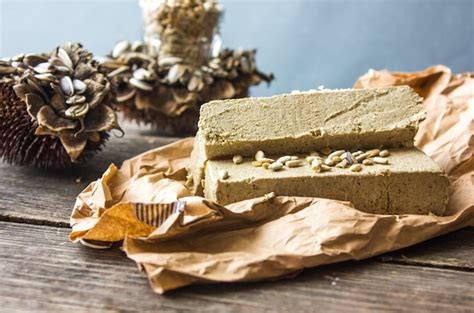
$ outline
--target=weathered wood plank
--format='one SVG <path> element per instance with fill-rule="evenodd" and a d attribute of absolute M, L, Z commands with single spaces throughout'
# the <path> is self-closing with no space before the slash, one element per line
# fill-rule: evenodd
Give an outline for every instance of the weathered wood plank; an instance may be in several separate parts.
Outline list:
<path fill-rule="evenodd" d="M 377 257 L 377 260 L 385 262 L 414 265 L 433 266 L 440 267 L 461 269 L 469 271 L 474 271 L 474 227 L 468 227 L 457 231 L 419 244 L 415 246 L 404 249 Z"/>
<path fill-rule="evenodd" d="M 110 163 L 114 162 L 118 165 L 124 160 L 140 153 L 159 146 L 173 142 L 176 138 L 155 137 L 143 135 L 137 137 L 138 132 L 134 130 L 127 133 L 133 133 L 121 139 L 117 138 L 112 138 L 106 149 L 87 164 L 77 168 L 60 171 L 46 171 L 15 167 L 0 163 L 0 220 L 36 224 L 41 224 L 64 227 L 68 227 L 69 215 L 76 196 L 89 182 L 100 176 Z M 474 249 L 474 227 L 438 238 L 418 246 L 380 257 L 377 259 L 386 262 L 405 264 L 460 268 L 473 271 Z M 80 182 L 75 182 L 78 177 L 82 178 Z"/>
<path fill-rule="evenodd" d="M 125 160 L 150 149 L 174 142 L 176 138 L 144 136 L 126 136 L 122 138 L 112 137 L 106 148 L 86 164 L 73 169 L 50 171 L 17 167 L 0 162 L 0 220 L 7 220 L 20 221 L 37 224 L 46 224 L 67 227 L 69 223 L 69 216 L 76 197 L 91 181 L 99 178 L 111 162 L 119 166 Z M 76 182 L 79 177 L 80 181 Z"/>
<path fill-rule="evenodd" d="M 307 270 L 294 279 L 260 283 L 206 285 L 188 287 L 162 296 L 154 294 L 149 287 L 145 277 L 118 249 L 105 251 L 91 250 L 67 241 L 68 230 L 63 228 L 0 222 L 0 307 L 7 312 L 18 310 L 37 311 L 41 310 L 62 311 L 70 310 L 121 311 L 136 311 L 159 310 L 171 312 L 186 311 L 229 312 L 288 311 L 294 312 L 321 311 L 341 312 L 354 311 L 432 311 L 436 310 L 466 312 L 474 307 L 474 273 L 445 269 L 380 263 L 371 261 L 346 263 Z"/>

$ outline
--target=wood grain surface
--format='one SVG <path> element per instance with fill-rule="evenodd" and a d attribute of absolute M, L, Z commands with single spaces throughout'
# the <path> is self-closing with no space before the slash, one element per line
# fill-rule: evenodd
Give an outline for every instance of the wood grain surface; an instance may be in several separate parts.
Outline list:
<path fill-rule="evenodd" d="M 175 312 L 184 310 L 214 312 L 249 312 L 265 310 L 277 310 L 283 312 L 303 312 L 313 310 L 344 312 L 349 309 L 357 311 L 371 310 L 375 311 L 404 309 L 408 311 L 433 310 L 466 312 L 474 306 L 474 294 L 467 291 L 474 289 L 474 273 L 449 269 L 381 263 L 374 261 L 350 262 L 306 270 L 295 278 L 269 282 L 234 284 L 197 285 L 174 291 L 164 296 L 154 294 L 149 286 L 143 273 L 139 272 L 134 264 L 117 248 L 105 251 L 96 251 L 67 241 L 68 229 L 44 226 L 0 222 L 0 263 L 2 274 L 0 289 L 2 308 L 8 311 L 19 307 L 23 309 L 61 311 L 91 309 L 103 311 L 140 311 L 155 310 Z"/>
<path fill-rule="evenodd" d="M 112 161 L 118 165 L 126 159 L 153 148 L 173 142 L 176 138 L 166 138 L 132 132 L 123 139 L 112 138 L 106 149 L 85 165 L 72 169 L 60 171 L 45 171 L 14 167 L 0 162 L 0 312 L 82 311 L 95 312 L 140 312 L 149 311 L 172 312 L 198 311 L 215 312 L 376 312 L 387 311 L 430 312 L 439 310 L 443 312 L 473 312 L 474 305 L 474 228 L 468 228 L 401 250 L 359 262 L 349 262 L 307 270 L 294 278 L 268 282 L 190 286 L 161 296 L 153 293 L 144 274 L 117 248 L 105 251 L 93 250 L 68 241 L 69 217 L 76 195 L 91 181 L 97 179 Z"/>

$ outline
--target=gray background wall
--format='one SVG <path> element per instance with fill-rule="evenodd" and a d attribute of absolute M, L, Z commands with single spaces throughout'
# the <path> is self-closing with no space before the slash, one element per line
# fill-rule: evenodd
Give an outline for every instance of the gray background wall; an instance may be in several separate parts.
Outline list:
<path fill-rule="evenodd" d="M 420 70 L 432 64 L 446 64 L 455 72 L 474 71 L 474 0 L 292 0 L 266 0 L 224 1 L 225 14 L 221 29 L 225 47 L 258 48 L 258 59 L 261 70 L 274 72 L 278 79 L 268 88 L 264 86 L 253 89 L 253 95 L 268 95 L 286 92 L 296 89 L 302 90 L 314 88 L 320 85 L 332 88 L 351 87 L 356 78 L 371 68 L 404 71 Z M 96 54 L 104 54 L 112 48 L 115 42 L 122 39 L 137 40 L 141 38 L 141 13 L 137 0 L 0 0 L 0 56 L 9 56 L 22 52 L 33 52 L 48 51 L 64 41 L 79 41 Z"/>

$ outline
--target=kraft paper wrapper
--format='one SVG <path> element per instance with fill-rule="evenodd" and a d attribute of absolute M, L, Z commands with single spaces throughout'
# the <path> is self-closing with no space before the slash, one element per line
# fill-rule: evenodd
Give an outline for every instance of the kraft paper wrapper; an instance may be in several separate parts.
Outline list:
<path fill-rule="evenodd" d="M 350 203 L 318 198 L 267 196 L 236 203 L 223 207 L 191 194 L 184 186 L 186 175 L 185 167 L 192 149 L 193 139 L 187 138 L 167 146 L 152 150 L 124 162 L 121 168 L 111 165 L 101 178 L 89 185 L 77 198 L 71 220 L 72 230 L 70 240 L 96 244 L 123 240 L 123 249 L 146 273 L 153 290 L 158 293 L 195 283 L 250 281 L 288 276 L 305 268 L 353 259 L 359 260 L 412 245 L 439 235 L 470 225 L 474 225 L 474 166 L 472 154 L 474 126 L 474 78 L 472 74 L 452 75 L 449 69 L 443 66 L 435 66 L 417 73 L 391 73 L 387 71 L 370 71 L 356 82 L 355 88 L 408 84 L 424 97 L 428 117 L 420 126 L 415 144 L 434 159 L 450 176 L 452 182 L 447 213 L 445 217 L 413 215 L 373 215 L 356 210 Z"/>

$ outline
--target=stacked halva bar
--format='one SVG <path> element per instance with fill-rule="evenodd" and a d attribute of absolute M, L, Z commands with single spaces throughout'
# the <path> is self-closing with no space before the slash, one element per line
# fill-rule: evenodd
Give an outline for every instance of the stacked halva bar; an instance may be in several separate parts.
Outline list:
<path fill-rule="evenodd" d="M 326 90 L 283 95 L 266 98 L 251 98 L 210 102 L 201 107 L 199 127 L 189 166 L 188 184 L 195 193 L 223 205 L 264 195 L 273 192 L 277 195 L 321 197 L 352 202 L 357 209 L 370 213 L 389 214 L 444 214 L 448 197 L 448 178 L 430 158 L 412 146 L 418 124 L 425 116 L 422 107 L 422 99 L 407 86 L 369 89 Z"/>

